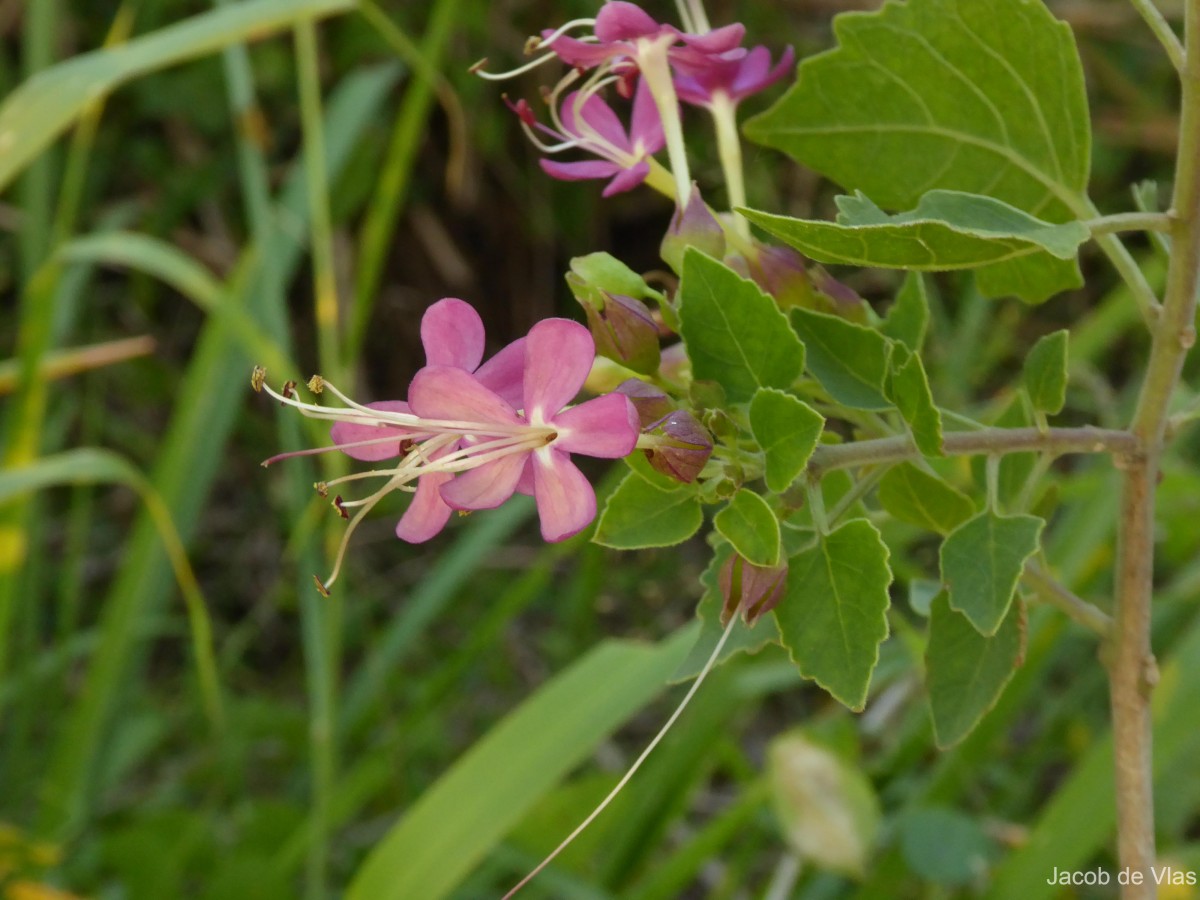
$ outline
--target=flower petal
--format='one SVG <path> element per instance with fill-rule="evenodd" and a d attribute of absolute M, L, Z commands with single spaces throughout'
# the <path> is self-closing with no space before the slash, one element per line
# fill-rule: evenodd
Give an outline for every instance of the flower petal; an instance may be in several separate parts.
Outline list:
<path fill-rule="evenodd" d="M 476 370 L 474 374 L 477 381 L 517 409 L 523 405 L 523 378 L 525 358 L 525 338 L 519 338 L 506 346 Z"/>
<path fill-rule="evenodd" d="M 594 491 L 584 475 L 570 460 L 568 456 L 552 447 L 547 447 L 534 452 L 533 457 L 535 495 L 543 538 L 549 542 L 561 541 L 578 533 L 590 523 L 596 514 L 596 501 Z"/>
<path fill-rule="evenodd" d="M 639 37 L 651 35 L 664 28 L 647 13 L 634 3 L 612 0 L 603 5 L 597 14 L 594 29 L 595 36 L 603 43 L 635 39 Z"/>
<path fill-rule="evenodd" d="M 662 149 L 665 145 L 665 138 L 660 114 L 646 78 L 640 78 L 634 97 L 632 106 L 630 136 L 631 144 L 635 145 L 640 142 L 645 153 L 652 154 Z"/>
<path fill-rule="evenodd" d="M 552 160 L 540 159 L 539 164 L 545 173 L 560 180 L 572 181 L 599 178 L 606 178 L 619 173 L 622 169 L 617 164 L 603 160 L 590 160 L 574 162 L 560 162 Z"/>
<path fill-rule="evenodd" d="M 471 305 L 457 298 L 444 298 L 428 308 L 422 318 L 420 331 L 428 365 L 446 365 L 473 371 L 478 367 L 483 356 L 485 339 L 484 326 L 480 316 Z"/>
<path fill-rule="evenodd" d="M 526 345 L 526 361 L 524 377 L 524 408 L 527 419 L 534 424 L 548 423 L 577 394 L 589 374 L 595 354 L 593 338 L 585 327 L 571 320 L 551 318 L 537 323 L 529 332 Z"/>
<path fill-rule="evenodd" d="M 440 532 L 448 522 L 452 508 L 444 502 L 440 494 L 440 487 L 453 479 L 453 474 L 441 472 L 433 472 L 419 477 L 415 494 L 411 503 L 397 524 L 395 531 L 398 538 L 410 543 L 421 543 L 430 539 Z"/>
<path fill-rule="evenodd" d="M 620 52 L 621 48 L 608 45 L 585 42 L 565 35 L 561 35 L 547 46 L 566 64 L 576 68 L 589 69 L 601 63 Z M 547 37 L 554 32 L 548 29 L 543 31 L 543 37 Z"/>
<path fill-rule="evenodd" d="M 415 374 L 409 389 L 409 401 L 413 411 L 422 418 L 481 423 L 519 424 L 521 420 L 510 405 L 495 393 L 482 385 L 469 373 L 462 369 L 448 366 L 427 366 Z"/>
<path fill-rule="evenodd" d="M 516 487 L 516 492 L 529 496 L 533 496 L 535 492 L 534 474 L 533 465 L 533 453 L 527 459 L 520 478 Z"/>
<path fill-rule="evenodd" d="M 570 136 L 580 138 L 584 148 L 606 155 L 602 151 L 608 146 L 628 154 L 632 147 L 629 137 L 621 120 L 608 104 L 598 95 L 593 93 L 581 98 L 580 92 L 572 92 L 564 99 L 560 111 L 564 129 Z"/>
<path fill-rule="evenodd" d="M 611 393 L 590 400 L 557 414 L 553 420 L 558 436 L 551 446 L 556 450 L 602 458 L 621 458 L 634 451 L 638 438 L 640 425 L 636 409 L 628 397 L 618 393 Z"/>
<path fill-rule="evenodd" d="M 733 23 L 709 31 L 703 34 L 680 34 L 681 38 L 688 47 L 706 54 L 716 54 L 725 53 L 738 48 L 745 34 L 745 26 L 740 23 Z"/>
<path fill-rule="evenodd" d="M 648 162 L 641 160 L 634 165 L 619 172 L 609 183 L 602 192 L 602 196 L 606 198 L 635 188 L 643 182 L 649 173 L 650 167 Z"/>
<path fill-rule="evenodd" d="M 353 459 L 364 461 L 378 461 L 400 455 L 400 443 L 406 439 L 414 436 L 414 431 L 396 426 L 384 424 L 376 425 L 356 424 L 339 420 L 331 427 L 331 437 L 341 450 Z M 410 413 L 409 405 L 403 401 L 380 401 L 366 405 L 370 408 L 390 412 Z M 385 441 L 354 447 L 348 445 L 366 441 L 378 441 L 384 438 L 394 438 L 394 441 Z"/>
<path fill-rule="evenodd" d="M 529 452 L 525 451 L 506 456 L 459 474 L 440 488 L 441 497 L 451 508 L 467 510 L 490 509 L 500 505 L 512 496 L 522 475 Z"/>

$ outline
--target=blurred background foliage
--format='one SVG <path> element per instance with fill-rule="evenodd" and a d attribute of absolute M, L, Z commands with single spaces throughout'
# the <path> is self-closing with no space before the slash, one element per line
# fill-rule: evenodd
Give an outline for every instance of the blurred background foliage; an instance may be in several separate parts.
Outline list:
<path fill-rule="evenodd" d="M 5 897 L 200 898 L 497 896 L 559 841 L 606 791 L 670 712 L 682 689 L 662 687 L 687 650 L 705 547 L 619 555 L 579 539 L 544 547 L 525 504 L 471 516 L 420 548 L 396 542 L 392 507 L 357 532 L 344 585 L 327 601 L 312 589 L 342 524 L 310 492 L 318 470 L 296 462 L 264 472 L 257 463 L 279 450 L 325 441 L 247 391 L 251 362 L 267 362 L 276 381 L 320 370 L 350 383 L 358 400 L 400 397 L 420 362 L 419 315 L 440 296 L 462 296 L 480 309 L 494 350 L 546 315 L 575 315 L 562 276 L 570 256 L 607 249 L 640 271 L 653 270 L 671 208 L 646 191 L 601 202 L 597 188 L 546 179 L 499 94 L 532 97 L 549 76 L 535 72 L 498 88 L 466 72 L 482 56 L 499 69 L 521 61 L 525 36 L 595 9 L 582 0 L 410 0 L 351 8 L 352 3 L 0 0 L 0 92 L 77 55 L 239 7 L 276 18 L 228 28 L 222 41 L 100 92 L 60 139 L 38 154 L 0 199 L 0 367 L 5 468 L 0 480 L 0 894 Z M 1114 867 L 1104 679 L 1088 632 L 1031 607 L 1024 667 L 976 732 L 952 752 L 936 752 L 920 684 L 923 631 L 906 586 L 937 571 L 935 544 L 895 522 L 886 527 L 897 578 L 891 627 L 866 714 L 853 716 L 799 677 L 775 647 L 720 668 L 627 793 L 526 895 L 563 898 L 1052 896 L 1051 868 Z M 934 393 L 948 405 L 1004 405 L 1024 352 L 1041 333 L 1072 329 L 1071 417 L 1110 425 L 1124 419 L 1143 346 L 1133 305 L 1094 256 L 1087 287 L 1036 308 L 981 301 L 964 278 L 939 279 L 931 346 Z M 1171 455 L 1164 484 L 1156 645 L 1164 675 L 1158 718 L 1160 841 L 1165 862 L 1200 870 L 1200 630 L 1196 544 L 1200 483 L 1192 434 Z M 1077 31 L 1097 126 L 1093 192 L 1107 212 L 1131 208 L 1127 184 L 1169 173 L 1175 132 L 1173 75 L 1131 6 L 1117 0 L 1063 0 L 1050 4 Z M 1046 553 L 1065 584 L 1102 605 L 1112 559 L 1116 479 L 1103 464 L 1061 463 L 1056 521 Z M 754 42 L 794 44 L 801 58 L 829 45 L 832 14 L 878 4 L 819 0 L 739 4 L 710 2 L 713 23 L 744 20 Z M 829 214 L 832 189 L 769 151 L 749 149 L 750 202 L 796 215 Z M 891 274 L 838 272 L 882 310 L 897 287 Z M 1149 242 L 1134 247 L 1151 272 L 1162 269 Z M 292 28 L 302 5 L 329 17 Z M 21 137 L 0 129 L 0 154 Z M 337 315 L 320 314 L 336 286 Z M 614 479 L 594 468 L 601 494 Z M 49 118 L 59 93 L 34 113 Z"/>

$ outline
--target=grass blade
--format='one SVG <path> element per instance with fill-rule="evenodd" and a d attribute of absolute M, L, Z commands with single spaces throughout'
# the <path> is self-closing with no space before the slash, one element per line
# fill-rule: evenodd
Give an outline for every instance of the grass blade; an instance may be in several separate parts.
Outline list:
<path fill-rule="evenodd" d="M 354 878 L 347 893 L 349 900 L 380 900 L 416 897 L 433 900 L 446 896 L 545 793 L 582 760 L 608 734 L 660 692 L 696 638 L 690 625 L 656 646 L 644 646 L 621 640 L 604 642 L 546 684 L 487 734 L 426 792 L 371 853 Z"/>

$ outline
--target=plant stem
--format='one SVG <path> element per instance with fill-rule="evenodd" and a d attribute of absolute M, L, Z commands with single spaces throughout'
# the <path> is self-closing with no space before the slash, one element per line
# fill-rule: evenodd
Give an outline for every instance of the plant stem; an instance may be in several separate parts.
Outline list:
<path fill-rule="evenodd" d="M 1058 455 L 1070 453 L 1110 453 L 1124 456 L 1132 453 L 1137 445 L 1131 432 L 1086 426 L 1077 428 L 1050 428 L 1044 431 L 1034 428 L 985 428 L 974 431 L 950 432 L 943 435 L 943 449 L 947 455 L 1002 454 L 1025 451 L 1044 452 Z M 809 462 L 807 471 L 810 478 L 819 478 L 829 471 L 869 464 L 890 463 L 920 458 L 922 454 L 907 434 L 837 445 L 823 445 L 815 449 Z"/>
<path fill-rule="evenodd" d="M 1094 605 L 1084 600 L 1069 590 L 1036 562 L 1030 561 L 1026 565 L 1022 575 L 1028 586 L 1032 588 L 1043 601 L 1056 607 L 1078 623 L 1105 637 L 1111 635 L 1112 618 Z"/>
<path fill-rule="evenodd" d="M 737 129 L 736 114 L 737 106 L 723 90 L 714 94 L 710 111 L 714 124 L 719 156 L 726 184 L 728 200 L 733 219 L 733 226 L 741 237 L 748 240 L 751 236 L 749 224 L 737 210 L 747 205 L 740 137 Z"/>
<path fill-rule="evenodd" d="M 1119 862 L 1123 868 L 1144 873 L 1145 884 L 1126 889 L 1127 898 L 1154 897 L 1154 882 L 1149 869 L 1156 860 L 1152 787 L 1152 738 L 1149 701 L 1155 670 L 1150 641 L 1154 539 L 1155 491 L 1164 444 L 1170 400 L 1177 386 L 1186 354 L 1195 340 L 1196 293 L 1200 274 L 1200 180 L 1195 165 L 1200 143 L 1200 0 L 1187 0 L 1185 16 L 1185 45 L 1190 48 L 1181 71 L 1182 91 L 1181 119 L 1172 210 L 1172 250 L 1162 311 L 1153 328 L 1150 356 L 1130 431 L 1137 442 L 1137 452 L 1129 456 L 1123 486 L 1119 527 L 1114 642 L 1108 665 L 1113 726 Z"/>
<path fill-rule="evenodd" d="M 1132 231 L 1149 231 L 1158 232 L 1170 230 L 1172 220 L 1168 214 L 1155 212 L 1131 212 L 1104 216 L 1083 222 L 1093 236 Z"/>
<path fill-rule="evenodd" d="M 1175 69 L 1182 73 L 1184 69 L 1184 48 L 1178 37 L 1161 13 L 1151 0 L 1131 0 L 1132 4 L 1144 20 L 1161 44 Z"/>

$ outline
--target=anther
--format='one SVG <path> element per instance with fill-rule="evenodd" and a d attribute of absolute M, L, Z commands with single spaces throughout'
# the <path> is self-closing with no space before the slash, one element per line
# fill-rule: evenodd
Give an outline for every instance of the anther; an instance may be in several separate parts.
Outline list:
<path fill-rule="evenodd" d="M 488 57 L 483 57 L 468 68 L 468 74 L 477 74 L 488 62 Z"/>
<path fill-rule="evenodd" d="M 282 386 L 281 395 L 286 399 L 294 399 L 297 382 L 293 380 L 289 380 Z"/>
<path fill-rule="evenodd" d="M 256 393 L 261 393 L 267 372 L 264 367 L 256 365 L 252 371 L 251 386 Z"/>
<path fill-rule="evenodd" d="M 310 391 L 315 394 L 319 394 L 323 391 L 325 383 L 323 378 L 318 374 L 314 374 L 307 383 L 307 386 Z"/>
<path fill-rule="evenodd" d="M 541 37 L 536 35 L 532 35 L 527 38 L 524 47 L 524 56 L 531 56 L 543 49 L 543 45 Z"/>
<path fill-rule="evenodd" d="M 319 577 L 313 574 L 313 579 L 318 592 L 324 597 L 328 598 L 331 594 Z"/>
<path fill-rule="evenodd" d="M 335 508 L 343 519 L 349 519 L 350 517 L 343 505 L 343 499 L 340 494 L 336 495 L 331 505 Z"/>
<path fill-rule="evenodd" d="M 328 497 L 328 487 L 327 483 L 323 481 L 315 482 L 313 486 L 317 493 L 323 498 Z"/>

